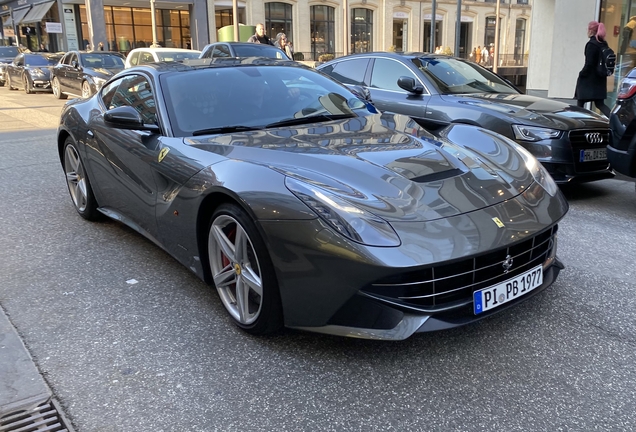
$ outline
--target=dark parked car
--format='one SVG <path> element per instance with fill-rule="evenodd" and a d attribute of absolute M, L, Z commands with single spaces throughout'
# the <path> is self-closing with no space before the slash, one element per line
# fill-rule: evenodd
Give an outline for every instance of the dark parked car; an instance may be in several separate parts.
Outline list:
<path fill-rule="evenodd" d="M 226 310 L 239 327 L 254 334 L 271 332 L 285 326 L 332 334 L 381 339 L 404 339 L 414 333 L 453 327 L 473 322 L 518 303 L 553 284 L 562 266 L 556 256 L 558 221 L 566 214 L 568 203 L 544 168 L 522 147 L 500 135 L 468 125 L 451 125 L 434 137 L 406 116 L 377 113 L 374 107 L 324 75 L 291 61 L 234 58 L 199 61 L 199 65 L 159 63 L 129 69 L 110 80 L 93 98 L 73 100 L 64 106 L 56 142 L 73 204 L 81 217 L 92 220 L 103 214 L 121 222 L 154 241 L 202 279 L 215 286 Z"/>
<path fill-rule="evenodd" d="M 14 59 L 19 53 L 18 48 L 11 46 L 0 46 L 0 87 L 5 85 L 6 81 L 6 66 L 11 63 L 12 63 Z"/>
<path fill-rule="evenodd" d="M 6 66 L 7 84 L 9 90 L 24 89 L 28 95 L 37 91 L 51 91 L 51 83 L 50 79 L 51 69 L 61 58 L 61 54 L 49 53 L 20 53 L 15 58 L 11 64 Z"/>
<path fill-rule="evenodd" d="M 477 64 L 448 56 L 419 53 L 402 54 L 379 52 L 353 55 L 336 59 L 317 67 L 320 71 L 348 85 L 357 85 L 369 90 L 372 102 L 380 110 L 408 115 L 427 128 L 438 128 L 454 123 L 474 124 L 499 133 L 519 143 L 541 161 L 558 183 L 590 181 L 613 177 L 606 155 L 606 147 L 609 142 L 609 127 L 607 119 L 590 111 L 553 100 L 521 94 L 516 88 L 503 79 Z"/>
<path fill-rule="evenodd" d="M 608 157 L 611 165 L 614 170 L 629 177 L 636 177 L 636 69 L 632 69 L 624 80 L 621 82 L 617 97 L 616 103 L 611 112 L 610 119 L 610 125 L 612 133 L 612 142 L 608 147 Z"/>
<path fill-rule="evenodd" d="M 68 95 L 86 97 L 90 96 L 100 89 L 105 82 L 117 73 L 124 69 L 124 62 L 125 58 L 120 53 L 114 52 L 90 51 L 92 52 L 78 51 L 69 51 L 64 56 L 52 70 L 52 86 L 54 95 L 59 99 L 66 99 Z"/>
<path fill-rule="evenodd" d="M 279 59 L 289 59 L 286 53 L 280 49 L 271 45 L 242 42 L 217 42 L 205 46 L 200 54 L 199 58 L 212 58 L 235 57 L 263 57 Z"/>

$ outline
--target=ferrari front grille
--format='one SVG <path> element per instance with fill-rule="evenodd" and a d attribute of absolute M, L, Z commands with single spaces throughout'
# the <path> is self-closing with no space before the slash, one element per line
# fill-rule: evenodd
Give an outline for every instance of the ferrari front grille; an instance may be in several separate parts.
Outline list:
<path fill-rule="evenodd" d="M 375 282 L 361 291 L 377 299 L 387 301 L 393 304 L 428 311 L 443 310 L 471 302 L 473 292 L 507 280 L 545 262 L 550 256 L 555 244 L 555 236 L 559 226 L 555 225 L 552 228 L 511 246 L 466 259 L 437 265 L 411 272 L 394 275 Z"/>

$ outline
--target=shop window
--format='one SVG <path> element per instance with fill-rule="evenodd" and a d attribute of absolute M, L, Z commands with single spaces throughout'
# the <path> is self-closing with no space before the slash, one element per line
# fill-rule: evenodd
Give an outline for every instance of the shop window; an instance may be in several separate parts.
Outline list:
<path fill-rule="evenodd" d="M 515 38 L 514 51 L 514 59 L 517 64 L 523 64 L 523 60 L 525 43 L 526 23 L 526 19 L 517 19 L 516 22 Z"/>
<path fill-rule="evenodd" d="M 265 3 L 265 33 L 271 38 L 275 40 L 277 33 L 285 33 L 289 40 L 293 41 L 292 24 L 292 6 L 286 3 L 274 2 Z"/>
<path fill-rule="evenodd" d="M 311 21 L 310 26 L 312 53 L 313 59 L 317 61 L 321 54 L 335 54 L 335 15 L 334 8 L 329 6 L 319 5 L 321 6 L 311 6 L 310 13 Z"/>
<path fill-rule="evenodd" d="M 373 34 L 373 11 L 368 9 L 360 8 L 352 9 L 351 18 L 351 34 L 352 32 L 351 49 L 351 53 L 370 52 L 373 50 L 372 40 Z"/>

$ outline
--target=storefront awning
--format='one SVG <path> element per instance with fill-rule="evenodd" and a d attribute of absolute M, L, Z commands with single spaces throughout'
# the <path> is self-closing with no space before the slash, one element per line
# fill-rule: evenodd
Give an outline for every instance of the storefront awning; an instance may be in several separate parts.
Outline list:
<path fill-rule="evenodd" d="M 47 2 L 34 5 L 31 9 L 22 20 L 21 22 L 26 24 L 31 23 L 40 22 L 49 10 L 54 3 L 54 1 Z"/>
<path fill-rule="evenodd" d="M 14 24 L 17 26 L 22 20 L 31 8 L 30 6 L 20 9 L 13 10 L 13 17 L 14 23 L 11 22 L 11 20 L 10 16 L 6 18 L 7 19 L 3 22 L 3 26 L 11 28 Z"/>

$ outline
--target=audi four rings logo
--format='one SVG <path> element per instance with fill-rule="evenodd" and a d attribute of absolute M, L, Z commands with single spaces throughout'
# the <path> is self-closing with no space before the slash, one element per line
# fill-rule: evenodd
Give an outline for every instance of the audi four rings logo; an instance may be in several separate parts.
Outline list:
<path fill-rule="evenodd" d="M 502 265 L 504 269 L 504 274 L 508 273 L 511 268 L 512 268 L 513 264 L 513 258 L 509 255 L 507 255 L 505 259 L 502 264 Z"/>
<path fill-rule="evenodd" d="M 593 144 L 599 144 L 603 142 L 603 137 L 601 133 L 587 133 L 586 132 L 585 137 L 588 143 Z"/>

